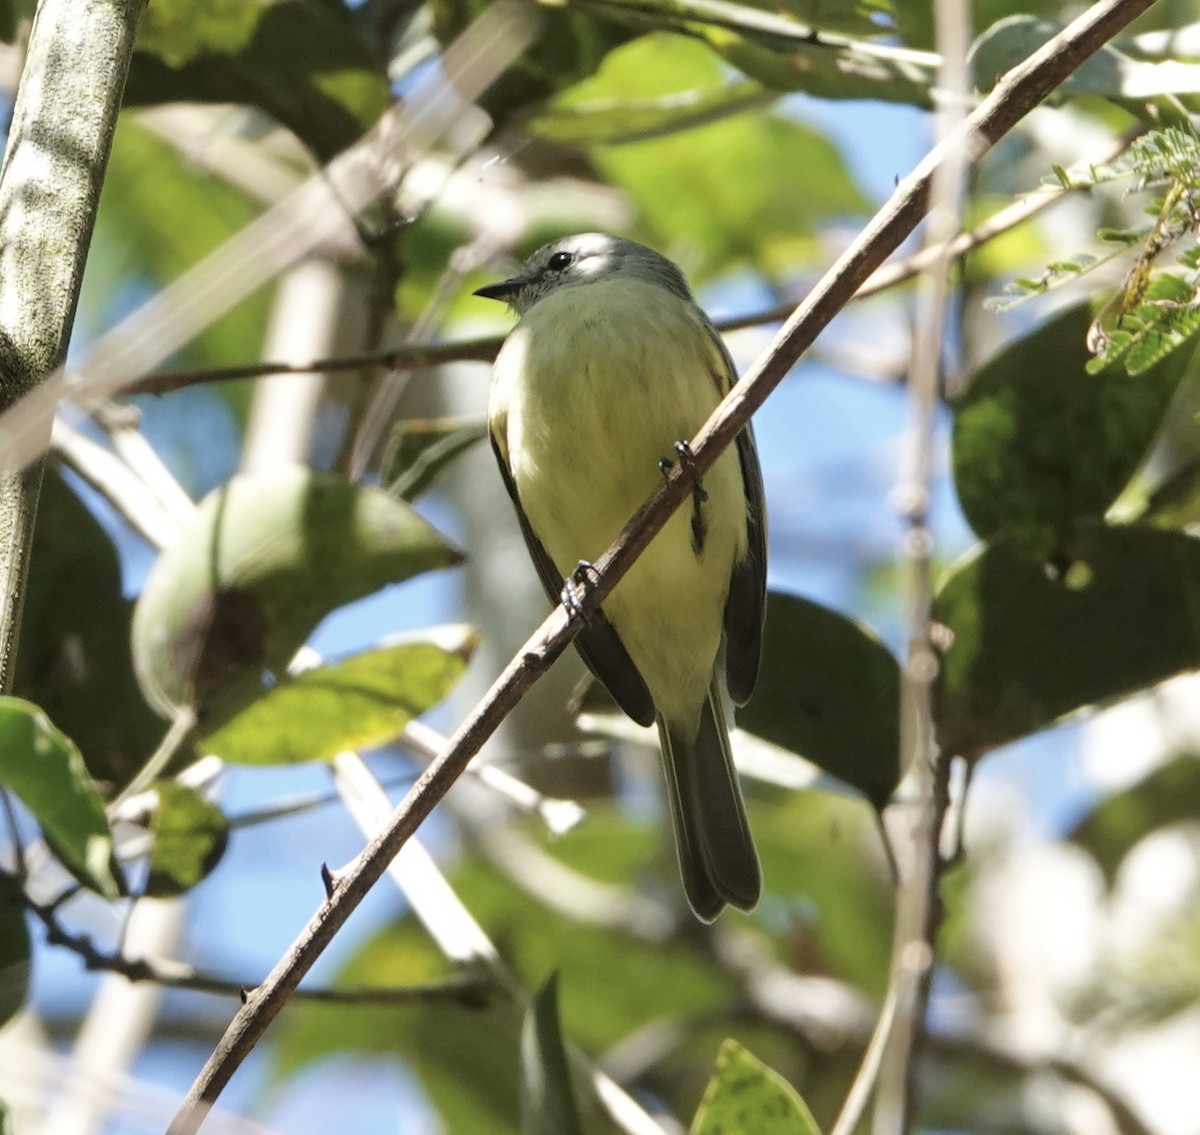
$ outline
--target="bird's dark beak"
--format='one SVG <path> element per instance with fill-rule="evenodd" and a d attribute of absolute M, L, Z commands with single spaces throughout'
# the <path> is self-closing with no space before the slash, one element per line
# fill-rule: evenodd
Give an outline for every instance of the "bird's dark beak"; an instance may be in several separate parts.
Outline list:
<path fill-rule="evenodd" d="M 485 298 L 497 300 L 503 302 L 511 302 L 519 291 L 528 281 L 524 278 L 519 276 L 477 289 L 473 294 Z"/>

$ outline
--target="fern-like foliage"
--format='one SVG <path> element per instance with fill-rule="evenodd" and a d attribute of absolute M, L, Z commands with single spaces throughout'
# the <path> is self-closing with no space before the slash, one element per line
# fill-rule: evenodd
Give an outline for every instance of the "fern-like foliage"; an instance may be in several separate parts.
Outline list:
<path fill-rule="evenodd" d="M 1119 256 L 1133 253 L 1133 261 L 1120 291 L 1102 308 L 1090 330 L 1088 344 L 1095 356 L 1090 367 L 1094 372 L 1120 360 L 1129 374 L 1140 373 L 1182 344 L 1200 327 L 1200 250 L 1196 242 L 1200 224 L 1200 139 L 1190 130 L 1174 126 L 1140 136 L 1114 163 L 1091 167 L 1085 175 L 1071 175 L 1056 166 L 1051 182 L 1063 189 L 1084 189 L 1121 180 L 1131 181 L 1129 193 L 1150 195 L 1145 211 L 1152 220 L 1148 225 L 1125 230 L 1102 230 L 1097 236 L 1112 248 L 1105 255 L 1084 255 L 1051 263 L 1039 277 L 1019 279 L 1008 286 L 1005 296 L 990 301 L 989 306 L 1000 311 L 1080 277 Z M 1162 260 L 1172 253 L 1171 271 L 1162 268 Z"/>

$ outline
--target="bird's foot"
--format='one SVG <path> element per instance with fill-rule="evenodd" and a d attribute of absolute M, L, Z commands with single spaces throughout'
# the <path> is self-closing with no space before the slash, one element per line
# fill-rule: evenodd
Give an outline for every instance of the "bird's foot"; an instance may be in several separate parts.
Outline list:
<path fill-rule="evenodd" d="M 561 603 L 571 618 L 587 618 L 583 606 L 588 592 L 598 578 L 598 569 L 589 561 L 580 561 L 570 576 L 565 580 L 561 593 Z"/>

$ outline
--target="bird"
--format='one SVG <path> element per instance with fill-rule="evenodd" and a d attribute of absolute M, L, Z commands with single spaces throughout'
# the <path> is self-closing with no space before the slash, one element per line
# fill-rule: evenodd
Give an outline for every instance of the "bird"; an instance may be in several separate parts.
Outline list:
<path fill-rule="evenodd" d="M 733 359 L 675 263 L 643 244 L 599 232 L 557 239 L 536 251 L 512 278 L 480 288 L 475 295 L 505 302 L 519 317 L 494 362 L 488 408 L 490 441 L 537 574 L 552 602 L 571 597 L 572 581 L 586 583 L 586 568 L 608 548 L 673 462 L 691 457 L 687 445 L 737 379 Z M 766 524 L 763 483 L 753 432 L 748 424 L 696 485 L 691 500 L 678 509 L 582 627 L 574 642 L 585 663 L 628 716 L 645 727 L 656 723 L 681 877 L 689 905 L 700 920 L 711 923 L 727 905 L 752 911 L 761 895 L 762 875 L 734 765 L 727 726 L 727 703 L 744 704 L 754 688 L 759 668 L 766 600 Z"/>

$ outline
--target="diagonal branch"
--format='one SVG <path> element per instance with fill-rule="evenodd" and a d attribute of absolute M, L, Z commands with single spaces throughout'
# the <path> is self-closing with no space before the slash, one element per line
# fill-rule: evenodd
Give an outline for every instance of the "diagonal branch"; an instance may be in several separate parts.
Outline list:
<path fill-rule="evenodd" d="M 557 607 L 526 644 L 398 806 L 390 822 L 337 881 L 328 898 L 233 1021 L 184 1100 L 167 1135 L 186 1135 L 197 1130 L 209 1108 L 302 979 L 397 853 L 532 684 L 541 677 L 665 523 L 672 510 L 690 496 L 696 484 L 833 317 L 923 218 L 933 173 L 962 150 L 974 162 L 1098 48 L 1152 4 L 1153 0 L 1102 0 L 1002 79 L 967 121 L 939 144 L 897 188 L 890 200 L 787 321 L 768 350 L 727 396 L 692 443 L 694 460 L 677 463 L 596 566 L 597 574 L 574 619 Z"/>

